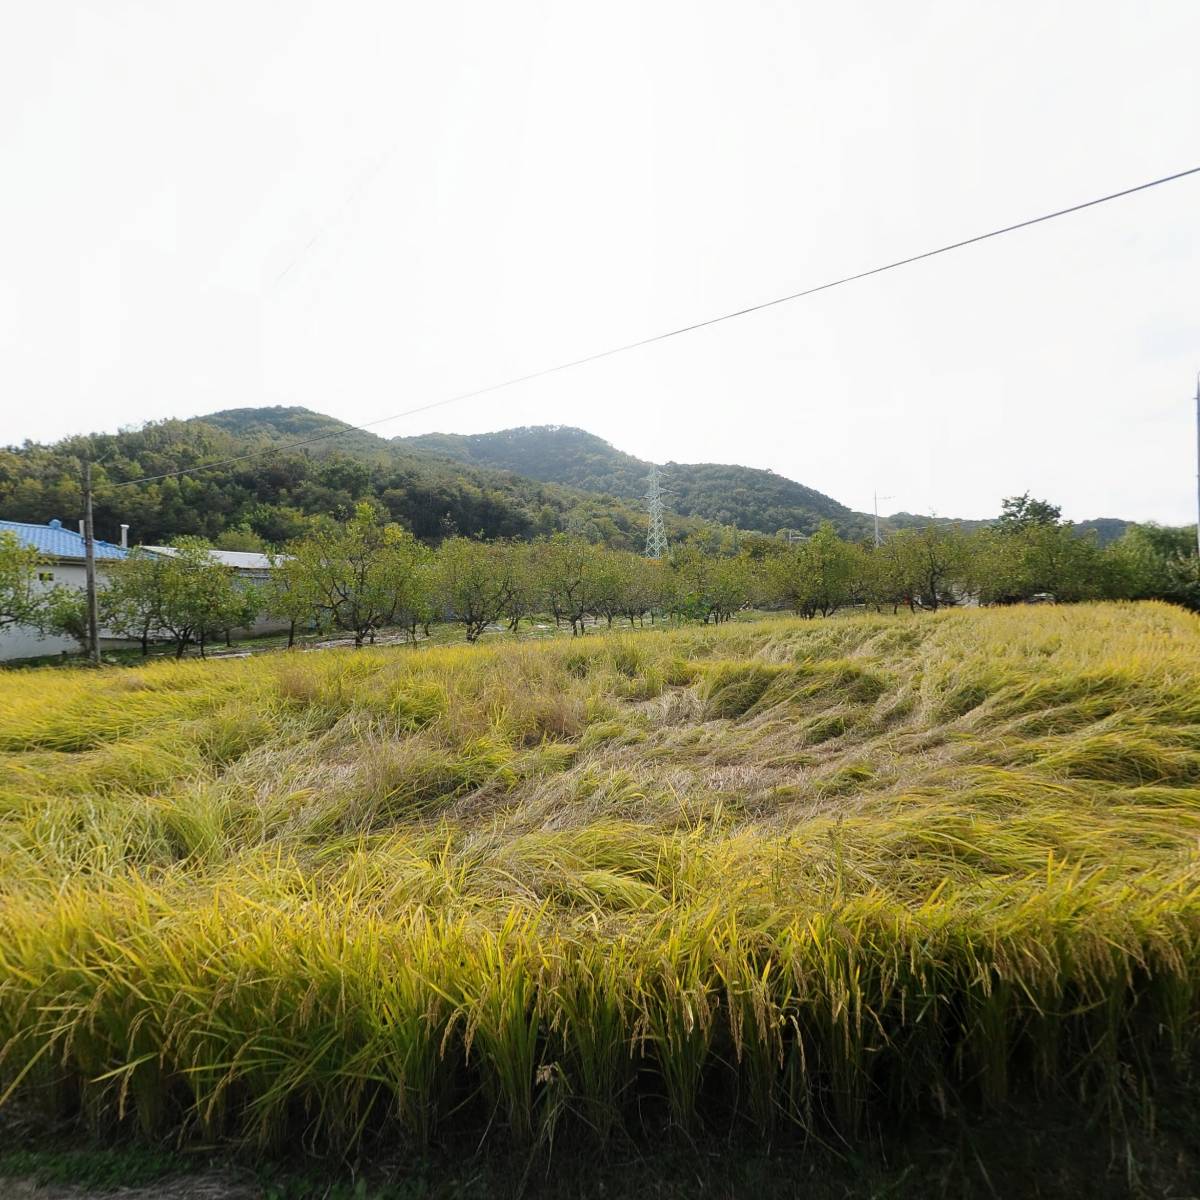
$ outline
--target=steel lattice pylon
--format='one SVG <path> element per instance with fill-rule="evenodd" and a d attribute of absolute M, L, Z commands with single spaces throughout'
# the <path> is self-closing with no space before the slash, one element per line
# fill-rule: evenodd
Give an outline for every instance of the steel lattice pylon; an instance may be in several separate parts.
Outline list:
<path fill-rule="evenodd" d="M 665 507 L 658 466 L 652 464 L 650 472 L 646 497 L 648 508 L 649 521 L 645 553 L 647 557 L 654 559 L 666 557 L 668 546 L 665 525 Z"/>

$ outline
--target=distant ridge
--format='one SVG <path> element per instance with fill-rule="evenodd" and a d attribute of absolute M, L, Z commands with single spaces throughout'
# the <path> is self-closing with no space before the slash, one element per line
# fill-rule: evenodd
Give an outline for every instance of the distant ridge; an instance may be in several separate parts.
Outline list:
<path fill-rule="evenodd" d="M 116 536 L 119 524 L 129 522 L 138 541 L 164 542 L 185 533 L 227 540 L 224 549 L 249 549 L 260 543 L 279 545 L 297 534 L 312 513 L 343 514 L 362 499 L 372 499 L 423 539 L 434 543 L 451 531 L 487 537 L 534 537 L 570 528 L 619 548 L 640 549 L 645 537 L 644 497 L 650 464 L 579 428 L 560 425 L 528 426 L 475 435 L 433 434 L 388 439 L 303 407 L 231 408 L 188 420 L 164 420 L 114 434 L 76 435 L 48 446 L 34 443 L 0 449 L 0 518 L 38 523 L 79 518 L 78 458 L 85 454 L 100 464 L 96 495 L 99 536 Z M 668 464 L 663 467 L 670 537 L 675 540 L 715 524 L 770 536 L 784 530 L 812 533 L 827 519 L 846 537 L 870 539 L 874 518 L 776 472 L 731 464 Z M 1116 518 L 1102 518 L 1075 526 L 1106 544 L 1121 535 L 1130 523 Z M 883 531 L 924 525 L 930 517 L 898 512 L 880 520 Z M 156 478 L 131 487 L 112 486 L 147 476 Z M 966 529 L 988 522 L 963 521 Z"/>
<path fill-rule="evenodd" d="M 431 434 L 393 439 L 393 444 L 412 452 L 435 454 L 473 466 L 509 471 L 524 477 L 618 497 L 639 499 L 645 494 L 650 463 L 623 452 L 595 435 L 568 425 L 525 426 L 482 435 Z M 826 495 L 772 471 L 731 464 L 683 464 L 671 462 L 663 466 L 663 483 L 673 512 L 768 535 L 787 528 L 812 533 L 823 520 L 831 520 L 847 536 L 864 536 L 871 520 Z"/>

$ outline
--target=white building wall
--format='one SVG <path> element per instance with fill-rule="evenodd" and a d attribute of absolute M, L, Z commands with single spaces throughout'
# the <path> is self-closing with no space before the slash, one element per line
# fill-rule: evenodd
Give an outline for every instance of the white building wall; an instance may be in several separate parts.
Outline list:
<path fill-rule="evenodd" d="M 59 654 L 63 652 L 78 652 L 80 646 L 74 639 L 57 635 L 42 635 L 36 628 L 20 625 L 5 627 L 0 633 L 0 661 L 7 661 Z"/>
<path fill-rule="evenodd" d="M 5 661 L 79 651 L 78 643 L 72 638 L 59 635 L 43 635 L 34 627 L 20 625 L 5 627 L 0 633 L 0 661 Z M 59 584 L 83 589 L 86 585 L 86 573 L 82 564 L 64 563 L 48 563 L 38 568 L 39 590 L 45 591 Z"/>
<path fill-rule="evenodd" d="M 0 631 L 0 662 L 67 653 L 78 653 L 81 647 L 73 638 L 55 634 L 42 634 L 34 627 L 21 625 L 7 627 Z M 81 591 L 86 590 L 86 568 L 82 562 L 51 562 L 37 568 L 39 589 L 44 591 L 59 585 L 75 588 Z M 104 559 L 97 562 L 97 585 L 103 586 Z M 101 637 L 107 639 L 112 637 L 101 629 Z M 112 644 L 130 644 L 113 639 Z"/>
<path fill-rule="evenodd" d="M 10 626 L 0 631 L 0 662 L 77 652 L 81 649 L 75 639 L 55 634 L 43 635 L 35 628 L 27 626 Z M 39 575 L 53 576 L 39 583 L 44 590 L 62 584 L 83 591 L 86 587 L 86 568 L 82 563 L 70 562 L 47 563 L 38 569 Z M 249 630 L 233 630 L 234 641 L 246 636 L 259 636 L 270 633 L 287 632 L 289 623 L 277 617 L 259 617 Z M 235 577 L 246 585 L 263 586 L 268 578 L 267 572 L 235 571 Z M 101 629 L 102 647 L 133 646 L 136 642 L 118 638 Z M 98 584 L 103 587 L 104 559 L 97 562 Z"/>

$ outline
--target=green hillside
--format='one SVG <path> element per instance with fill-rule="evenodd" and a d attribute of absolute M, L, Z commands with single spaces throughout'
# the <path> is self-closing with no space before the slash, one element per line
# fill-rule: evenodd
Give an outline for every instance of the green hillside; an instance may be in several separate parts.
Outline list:
<path fill-rule="evenodd" d="M 96 466 L 96 517 L 99 536 L 115 540 L 121 523 L 129 523 L 134 540 L 152 543 L 188 534 L 278 545 L 297 534 L 310 514 L 345 514 L 360 500 L 372 498 L 419 537 L 434 542 L 449 533 L 524 538 L 571 529 L 619 548 L 641 548 L 645 534 L 644 494 L 651 464 L 621 451 L 595 435 L 567 426 L 525 427 L 478 435 L 431 434 L 390 440 L 302 407 L 228 409 L 190 420 L 168 420 L 113 434 L 79 435 L 49 445 L 32 443 L 0 450 L 0 518 L 26 521 L 77 520 L 82 512 L 79 461 L 89 455 Z M 873 518 L 775 472 L 734 465 L 670 463 L 663 469 L 672 541 L 714 524 L 773 535 L 782 529 L 813 532 L 823 520 L 831 520 L 844 537 L 869 538 Z M 1128 523 L 1110 517 L 1076 526 L 1105 544 L 1121 535 Z M 928 517 L 900 512 L 882 520 L 885 530 L 924 525 Z"/>
<path fill-rule="evenodd" d="M 645 516 L 640 505 L 410 451 L 303 408 L 230 410 L 187 421 L 169 420 L 118 433 L 75 436 L 50 445 L 31 443 L 0 450 L 0 518 L 37 522 L 58 518 L 71 525 L 82 513 L 80 461 L 89 456 L 95 463 L 95 507 L 97 536 L 115 541 L 122 523 L 130 524 L 133 541 L 153 543 L 192 533 L 235 547 L 259 540 L 278 546 L 298 534 L 310 514 L 346 515 L 360 500 L 373 499 L 425 541 L 438 541 L 448 533 L 524 538 L 575 528 L 619 548 L 640 548 L 645 537 Z M 669 531 L 677 539 L 701 528 L 700 521 L 673 517 Z M 321 437 L 305 447 L 287 448 L 294 442 Z M 269 454 L 260 453 L 275 444 L 281 449 Z"/>
<path fill-rule="evenodd" d="M 1119 539 L 1135 523 L 1117 518 L 1096 518 L 1076 523 L 1076 531 L 1083 535 L 1094 534 L 1097 542 L 1101 546 L 1105 546 Z"/>
<path fill-rule="evenodd" d="M 651 464 L 623 452 L 591 433 L 568 426 L 533 426 L 475 435 L 431 434 L 393 440 L 405 450 L 436 454 L 470 465 L 512 471 L 524 477 L 618 497 L 639 498 L 645 493 Z M 735 465 L 669 463 L 663 470 L 663 480 L 673 512 L 771 535 L 784 528 L 813 532 L 822 520 L 832 520 L 845 535 L 865 535 L 870 520 L 828 496 L 771 471 Z"/>
<path fill-rule="evenodd" d="M 317 438 L 322 438 L 307 447 L 308 452 L 319 456 L 334 451 L 345 454 L 366 455 L 385 460 L 396 457 L 395 449 L 385 438 L 332 417 L 301 407 L 274 406 L 257 408 L 239 408 L 222 410 L 194 419 L 241 438 L 290 443 Z"/>

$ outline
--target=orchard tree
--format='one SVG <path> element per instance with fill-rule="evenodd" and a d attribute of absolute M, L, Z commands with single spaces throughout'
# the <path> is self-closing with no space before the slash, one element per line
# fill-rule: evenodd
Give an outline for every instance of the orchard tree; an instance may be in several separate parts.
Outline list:
<path fill-rule="evenodd" d="M 125 559 L 115 561 L 107 568 L 105 588 L 97 595 L 102 626 L 117 634 L 140 642 L 143 655 L 147 655 L 150 641 L 163 629 L 162 612 L 165 595 L 165 570 L 169 559 L 136 547 Z"/>
<path fill-rule="evenodd" d="M 322 614 L 317 593 L 313 587 L 311 575 L 303 569 L 293 566 L 294 558 L 290 555 L 272 555 L 271 570 L 263 599 L 266 613 L 275 618 L 288 620 L 288 649 L 294 646 L 297 627 L 321 629 L 320 619 Z"/>
<path fill-rule="evenodd" d="M 936 611 L 945 604 L 956 604 L 960 590 L 973 578 L 969 543 L 958 527 L 930 522 L 922 528 L 901 530 L 889 539 L 894 557 L 895 571 L 894 582 L 903 586 L 911 606 Z"/>
<path fill-rule="evenodd" d="M 90 626 L 88 618 L 87 595 L 86 591 L 64 585 L 56 585 L 45 594 L 42 627 L 45 631 L 56 633 L 72 638 L 78 645 L 81 652 L 86 653 L 90 645 Z M 98 610 L 103 611 L 105 594 L 104 590 L 97 590 Z"/>
<path fill-rule="evenodd" d="M 1018 496 L 1007 497 L 1002 502 L 1002 512 L 997 526 L 1004 532 L 1027 529 L 1033 526 L 1057 525 L 1061 518 L 1061 508 L 1046 501 L 1033 498 L 1026 492 Z"/>
<path fill-rule="evenodd" d="M 408 609 L 418 582 L 418 572 L 427 552 L 405 528 L 385 521 L 374 505 L 360 502 L 349 521 L 337 522 L 327 518 L 315 518 L 305 536 L 290 545 L 288 558 L 283 562 L 279 587 L 294 594 L 294 601 L 287 602 L 292 611 L 299 612 L 310 602 L 319 626 L 332 627 L 351 634 L 357 648 Z"/>
<path fill-rule="evenodd" d="M 684 547 L 675 558 L 673 610 L 677 616 L 696 618 L 716 624 L 729 620 L 733 614 L 748 603 L 753 592 L 755 580 L 750 561 L 743 557 L 729 558 L 712 557 L 694 548 Z"/>
<path fill-rule="evenodd" d="M 503 616 L 509 607 L 513 585 L 513 560 L 503 545 L 486 543 L 462 537 L 456 537 L 445 540 L 437 551 L 434 575 L 434 592 L 446 616 L 464 626 L 467 642 L 474 643 L 485 630 Z"/>
<path fill-rule="evenodd" d="M 159 629 L 169 635 L 175 644 L 177 658 L 183 657 L 189 644 L 196 644 L 203 658 L 208 640 L 233 628 L 250 624 L 254 620 L 256 597 L 237 587 L 231 570 L 213 558 L 209 544 L 200 538 L 180 538 L 174 543 L 172 556 L 164 556 L 160 579 L 162 591 L 157 616 Z"/>
<path fill-rule="evenodd" d="M 976 588 L 982 603 L 1002 604 L 1026 601 L 1036 595 L 1049 594 L 1062 601 L 1076 601 L 1106 595 L 1108 569 L 1107 562 L 1091 536 L 1080 536 L 1070 523 L 1057 524 L 1046 521 L 1004 528 L 998 526 L 982 532 L 975 541 L 976 553 L 974 568 Z"/>
<path fill-rule="evenodd" d="M 788 551 L 768 559 L 765 565 L 766 593 L 771 599 L 806 617 L 828 616 L 853 600 L 863 583 L 864 567 L 861 550 L 841 539 L 830 522 L 823 522 L 816 533 L 806 540 L 789 547 Z"/>
<path fill-rule="evenodd" d="M 239 629 L 249 631 L 258 619 L 265 613 L 268 595 L 268 590 L 264 587 L 256 586 L 240 579 L 233 571 L 229 571 L 232 593 L 229 604 L 223 608 L 220 615 L 222 619 L 215 628 L 224 635 L 226 646 L 231 645 L 232 631 Z"/>
<path fill-rule="evenodd" d="M 101 624 L 117 633 L 139 638 L 146 654 L 151 637 L 168 637 L 175 645 L 177 659 L 184 656 L 187 646 L 196 643 L 203 658 L 208 640 L 254 622 L 260 605 L 256 591 L 238 587 L 231 570 L 213 558 L 210 545 L 202 538 L 177 538 L 171 555 L 157 555 L 138 550 L 110 567 L 106 587 L 98 594 Z"/>
<path fill-rule="evenodd" d="M 643 624 L 645 616 L 649 614 L 653 623 L 656 612 L 660 613 L 665 609 L 670 589 L 669 565 L 664 560 L 647 558 L 641 555 L 629 553 L 621 612 L 629 621 L 632 628 L 636 621 Z"/>
<path fill-rule="evenodd" d="M 897 544 L 892 536 L 880 544 L 863 550 L 861 587 L 864 601 L 880 611 L 886 606 L 890 606 L 894 615 L 902 603 L 914 609 L 913 590 L 914 586 L 904 542 Z"/>
<path fill-rule="evenodd" d="M 1108 595 L 1134 599 L 1164 599 L 1200 612 L 1200 561 L 1196 549 L 1196 527 L 1165 527 L 1152 524 L 1130 526 L 1123 536 L 1110 546 L 1104 555 L 1105 590 Z"/>
<path fill-rule="evenodd" d="M 501 553 L 504 559 L 508 590 L 502 615 L 507 622 L 510 632 L 517 633 L 521 620 L 530 619 L 539 611 L 543 598 L 543 590 L 540 565 L 535 544 L 514 542 L 501 543 Z"/>
<path fill-rule="evenodd" d="M 1063 590 L 1063 560 L 1069 555 L 1071 532 L 1060 522 L 1061 508 L 1046 501 L 1035 499 L 1027 492 L 1003 499 L 1000 518 L 995 525 L 980 532 L 974 540 L 975 557 L 973 565 L 976 589 L 982 603 L 1015 603 L 1040 593 L 1060 594 Z"/>
<path fill-rule="evenodd" d="M 611 550 L 602 547 L 597 549 L 591 583 L 590 611 L 597 620 L 603 619 L 611 630 L 613 620 L 627 610 L 632 580 L 632 569 L 631 560 L 635 557 L 627 552 Z"/>
<path fill-rule="evenodd" d="M 417 543 L 414 568 L 401 595 L 394 622 L 406 631 L 411 642 L 416 643 L 418 628 L 422 629 L 426 638 L 430 637 L 430 626 L 439 617 L 436 575 L 436 565 L 432 551 L 420 543 Z"/>
<path fill-rule="evenodd" d="M 735 613 L 749 604 L 755 592 L 756 578 L 752 564 L 746 557 L 740 556 L 717 559 L 709 576 L 709 583 L 706 601 L 714 623 L 728 621 Z"/>
<path fill-rule="evenodd" d="M 13 625 L 29 625 L 41 628 L 46 618 L 46 596 L 37 583 L 37 569 L 42 560 L 35 548 L 24 545 L 8 530 L 0 533 L 0 629 Z"/>
<path fill-rule="evenodd" d="M 593 612 L 599 575 L 598 549 L 581 537 L 566 535 L 556 535 L 538 545 L 536 552 L 544 598 L 557 623 L 564 619 L 570 620 L 573 636 L 584 633 L 586 617 Z"/>

